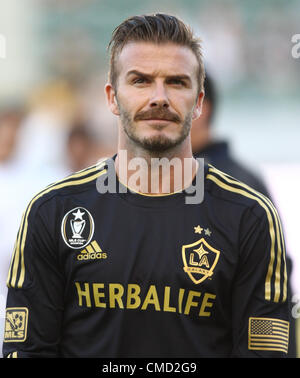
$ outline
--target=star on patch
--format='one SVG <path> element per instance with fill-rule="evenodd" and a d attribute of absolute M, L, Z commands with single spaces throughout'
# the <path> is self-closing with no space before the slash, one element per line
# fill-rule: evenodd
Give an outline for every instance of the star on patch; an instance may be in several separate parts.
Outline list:
<path fill-rule="evenodd" d="M 201 234 L 203 230 L 204 229 L 199 226 L 201 225 L 199 225 L 195 227 L 194 228 L 194 232 L 200 234 Z"/>
<path fill-rule="evenodd" d="M 209 228 L 205 228 L 207 229 L 204 229 L 205 235 L 210 236 L 211 236 L 211 232 L 212 233 Z"/>
<path fill-rule="evenodd" d="M 80 209 L 78 209 L 76 213 L 73 213 L 71 214 L 75 216 L 74 220 L 81 219 L 79 220 L 83 220 L 82 217 L 85 213 L 80 211 Z"/>

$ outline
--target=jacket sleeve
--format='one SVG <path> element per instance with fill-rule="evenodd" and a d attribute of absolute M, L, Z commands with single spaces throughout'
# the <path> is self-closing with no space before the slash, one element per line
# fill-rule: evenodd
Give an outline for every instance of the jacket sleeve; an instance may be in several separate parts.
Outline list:
<path fill-rule="evenodd" d="M 51 214 L 37 204 L 30 204 L 24 213 L 17 237 L 7 280 L 8 291 L 5 321 L 5 330 L 3 346 L 3 357 L 57 357 L 59 345 L 63 306 L 63 277 L 55 247 L 55 243 L 52 239 L 54 223 Z"/>
<path fill-rule="evenodd" d="M 239 262 L 234 285 L 232 300 L 233 357 L 283 357 L 287 356 L 289 341 L 289 328 L 290 320 L 287 284 L 288 277 L 286 267 L 285 245 L 280 220 L 276 210 L 270 201 L 265 201 L 263 208 L 259 206 L 248 211 L 244 216 L 240 232 L 240 239 Z"/>

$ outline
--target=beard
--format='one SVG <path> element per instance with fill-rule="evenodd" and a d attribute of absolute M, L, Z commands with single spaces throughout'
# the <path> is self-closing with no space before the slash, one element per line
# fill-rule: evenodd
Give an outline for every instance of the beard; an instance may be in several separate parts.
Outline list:
<path fill-rule="evenodd" d="M 178 146 L 186 139 L 190 132 L 192 120 L 192 111 L 185 117 L 183 121 L 181 119 L 178 115 L 171 112 L 166 108 L 162 107 L 158 107 L 145 111 L 137 113 L 134 117 L 122 107 L 118 100 L 118 104 L 121 122 L 125 133 L 132 142 L 146 150 L 153 153 L 159 153 L 168 151 Z M 137 126 L 133 123 L 139 120 L 152 119 L 150 118 L 158 118 L 172 121 L 182 125 L 179 133 L 175 138 L 171 138 L 165 135 L 160 135 L 149 137 L 140 137 L 137 132 Z M 155 129 L 162 130 L 162 126 L 157 125 Z"/>

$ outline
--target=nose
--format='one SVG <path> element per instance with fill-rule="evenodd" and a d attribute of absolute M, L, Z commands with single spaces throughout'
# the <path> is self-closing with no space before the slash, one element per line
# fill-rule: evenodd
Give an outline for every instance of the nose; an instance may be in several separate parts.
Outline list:
<path fill-rule="evenodd" d="M 157 107 L 161 107 L 168 108 L 169 106 L 169 101 L 166 89 L 163 83 L 156 83 L 156 84 L 153 91 L 152 96 L 150 100 L 150 107 L 152 108 Z"/>

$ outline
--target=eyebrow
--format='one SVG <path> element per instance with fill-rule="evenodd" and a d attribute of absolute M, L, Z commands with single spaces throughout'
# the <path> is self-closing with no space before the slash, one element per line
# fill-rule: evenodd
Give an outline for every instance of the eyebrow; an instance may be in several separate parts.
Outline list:
<path fill-rule="evenodd" d="M 149 79 L 153 79 L 154 75 L 144 73 L 137 70 L 131 70 L 127 72 L 126 77 L 133 75 L 144 77 Z M 167 81 L 168 80 L 172 79 L 183 80 L 190 82 L 192 81 L 190 76 L 188 75 L 183 74 L 180 74 L 176 75 L 170 75 L 166 76 Z"/>

